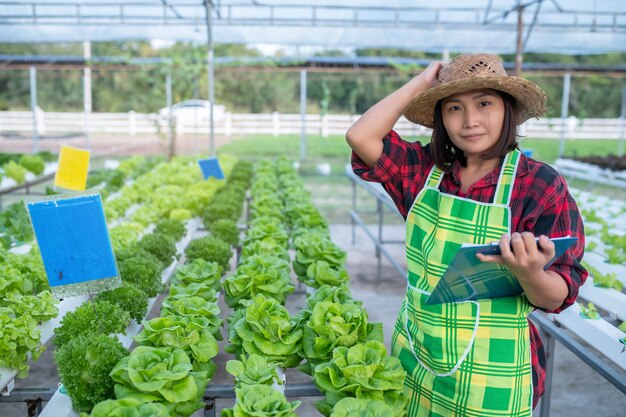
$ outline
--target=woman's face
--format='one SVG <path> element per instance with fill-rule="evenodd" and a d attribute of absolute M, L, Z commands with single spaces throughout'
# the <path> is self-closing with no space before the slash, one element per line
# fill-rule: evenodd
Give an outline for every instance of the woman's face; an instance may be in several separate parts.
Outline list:
<path fill-rule="evenodd" d="M 503 99 L 494 90 L 482 89 L 457 94 L 446 98 L 442 102 L 442 117 L 445 128 L 453 144 L 463 151 L 467 157 L 477 156 L 493 147 L 500 138 L 504 121 L 505 108 Z"/>

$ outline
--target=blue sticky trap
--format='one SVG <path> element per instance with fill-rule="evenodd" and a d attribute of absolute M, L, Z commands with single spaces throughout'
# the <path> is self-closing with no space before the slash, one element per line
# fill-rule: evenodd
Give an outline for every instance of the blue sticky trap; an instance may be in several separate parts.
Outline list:
<path fill-rule="evenodd" d="M 210 158 L 198 160 L 198 162 L 205 180 L 210 177 L 214 177 L 218 179 L 225 179 L 224 175 L 217 158 Z"/>
<path fill-rule="evenodd" d="M 120 280 L 108 232 L 100 194 L 59 195 L 40 201 L 26 203 L 51 289 L 53 295 L 60 298 L 99 292 L 119 286 Z"/>

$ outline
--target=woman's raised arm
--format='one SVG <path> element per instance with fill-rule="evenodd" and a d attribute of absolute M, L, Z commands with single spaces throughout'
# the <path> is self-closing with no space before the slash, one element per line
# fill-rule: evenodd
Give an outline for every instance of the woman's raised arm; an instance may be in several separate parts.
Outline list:
<path fill-rule="evenodd" d="M 360 158 L 372 169 L 383 152 L 383 139 L 395 125 L 402 114 L 404 109 L 415 95 L 431 87 L 436 79 L 441 66 L 441 62 L 432 62 L 420 75 L 412 79 L 402 87 L 380 101 L 372 107 L 351 126 L 346 133 L 346 139 L 349 145 Z"/>

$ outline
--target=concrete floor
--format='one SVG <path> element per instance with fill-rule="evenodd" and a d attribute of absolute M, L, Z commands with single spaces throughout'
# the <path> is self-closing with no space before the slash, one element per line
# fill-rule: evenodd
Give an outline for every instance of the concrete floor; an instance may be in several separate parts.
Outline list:
<path fill-rule="evenodd" d="M 373 245 L 362 231 L 357 232 L 355 245 L 351 245 L 351 229 L 349 225 L 334 225 L 331 230 L 333 240 L 348 252 L 347 267 L 351 277 L 351 290 L 355 298 L 363 301 L 371 322 L 383 322 L 386 344 L 389 348 L 392 327 L 405 290 L 405 283 L 399 273 L 383 260 L 381 274 L 376 283 L 377 267 Z M 550 416 L 587 417 L 616 417 L 625 415 L 626 405 L 626 396 L 565 348 L 557 343 L 551 410 Z M 28 378 L 16 381 L 17 387 L 49 387 L 56 386 L 58 378 L 52 356 L 52 345 L 34 365 Z M 232 378 L 224 370 L 224 363 L 233 357 L 222 352 L 217 356 L 218 370 L 210 384 L 227 384 L 232 382 Z M 2 403 L 0 407 L 0 417 L 18 417 L 27 416 L 25 404 Z M 317 398 L 302 398 L 303 403 L 295 412 L 301 417 L 319 416 L 313 404 Z M 287 306 L 293 313 L 304 306 L 304 294 L 291 294 Z M 310 382 L 310 378 L 296 370 L 286 370 L 288 383 Z M 384 230 L 387 239 L 402 239 L 404 230 L 400 227 L 389 227 Z M 389 250 L 396 255 L 400 262 L 403 258 L 403 245 L 389 245 Z M 233 400 L 225 399 L 217 401 L 217 416 L 222 408 L 232 406 Z M 221 302 L 225 316 L 230 311 Z"/>

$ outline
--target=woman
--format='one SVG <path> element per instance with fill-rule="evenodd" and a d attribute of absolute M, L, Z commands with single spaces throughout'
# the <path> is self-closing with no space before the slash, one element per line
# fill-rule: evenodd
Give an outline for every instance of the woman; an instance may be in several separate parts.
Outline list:
<path fill-rule="evenodd" d="M 583 225 L 576 205 L 563 178 L 549 166 L 524 156 L 517 147 L 516 128 L 520 124 L 545 112 L 546 94 L 531 81 L 507 75 L 497 56 L 485 54 L 459 56 L 448 64 L 432 63 L 424 72 L 372 107 L 347 131 L 346 138 L 353 151 L 353 171 L 367 181 L 381 182 L 406 220 L 407 293 L 399 313 L 393 337 L 392 350 L 408 373 L 406 387 L 409 393 L 408 416 L 530 416 L 544 390 L 545 356 L 538 332 L 526 317 L 535 309 L 558 313 L 574 302 L 588 274 L 580 264 L 584 246 Z M 486 243 L 499 240 L 502 256 L 478 256 L 482 262 L 501 262 L 515 275 L 524 291 L 524 295 L 430 306 L 424 303 L 462 243 Z M 392 129 L 403 113 L 408 120 L 433 129 L 431 144 L 405 142 Z M 545 266 L 554 255 L 554 245 L 547 237 L 578 236 L 578 243 L 544 271 Z"/>

